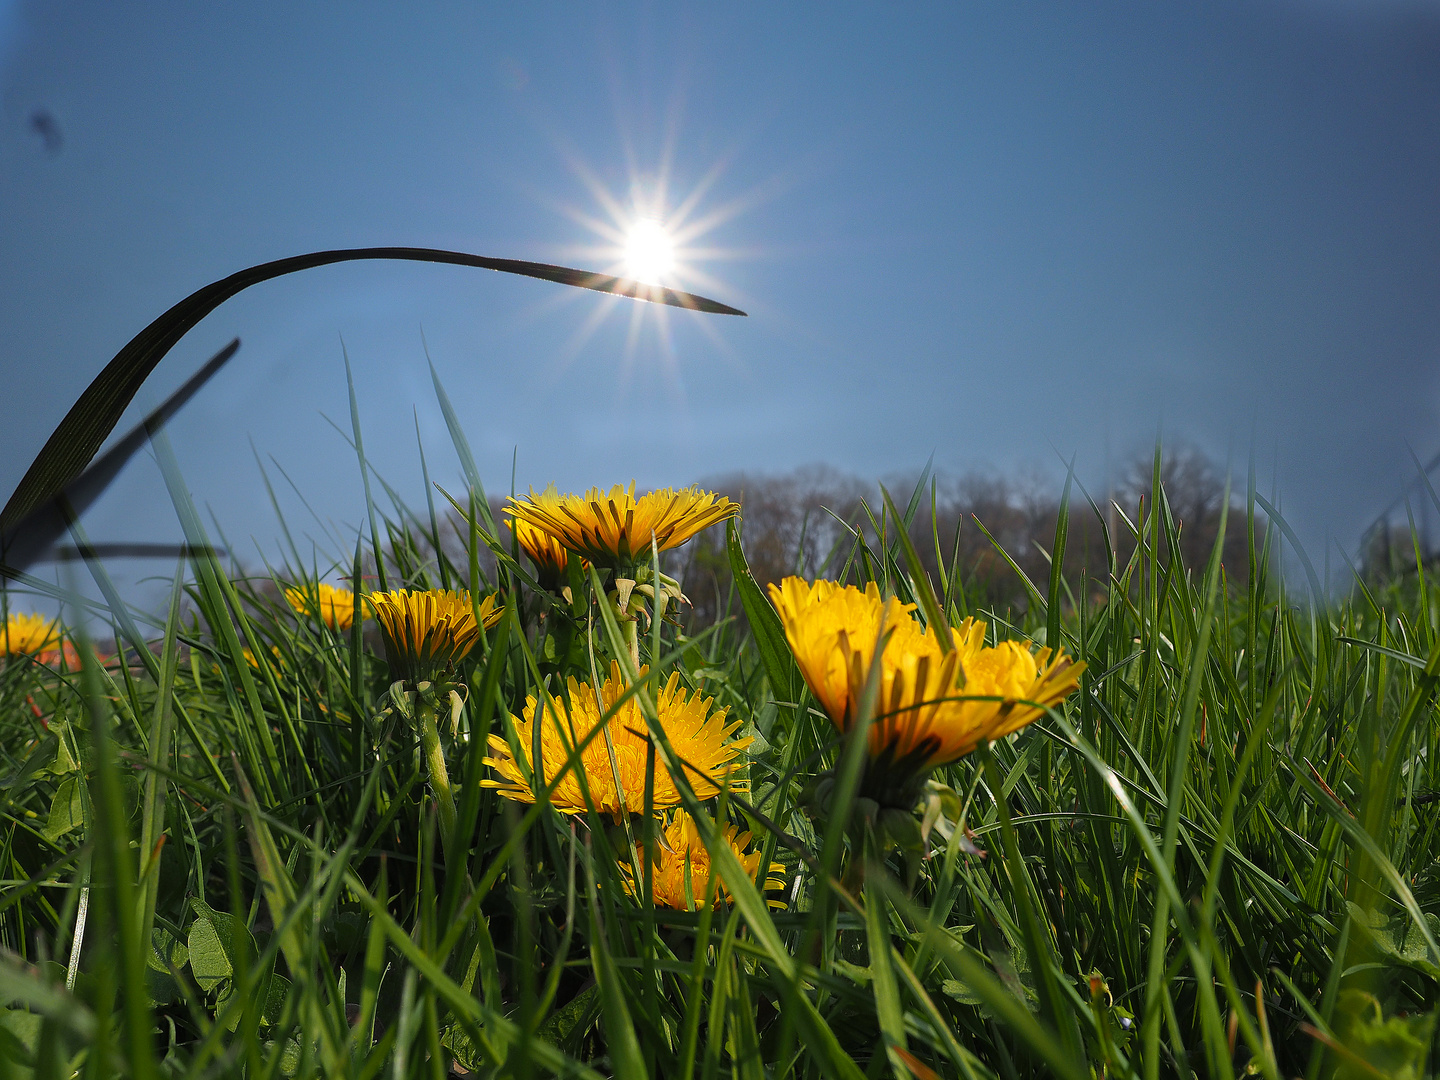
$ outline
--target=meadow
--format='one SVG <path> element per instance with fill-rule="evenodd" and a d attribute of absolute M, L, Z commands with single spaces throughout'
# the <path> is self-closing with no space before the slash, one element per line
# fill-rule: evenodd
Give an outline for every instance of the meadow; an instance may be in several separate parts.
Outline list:
<path fill-rule="evenodd" d="M 245 568 L 222 559 L 158 426 L 149 431 L 187 541 L 164 611 L 143 614 L 122 603 L 97 556 L 88 563 L 108 603 L 25 622 L 35 578 L 11 584 L 0 691 L 0 1077 L 552 1076 L 777 1077 L 1426 1077 L 1431 1069 L 1440 968 L 1436 604 L 1418 546 L 1410 569 L 1331 598 L 1253 478 L 1225 502 L 1210 552 L 1194 560 L 1167 495 L 1157 450 L 1149 496 L 1131 508 L 1103 508 L 1067 481 L 1053 537 L 1034 537 L 1051 572 L 1031 574 L 994 544 L 1024 602 L 993 604 L 933 510 L 931 478 L 865 499 L 817 557 L 799 550 L 784 585 L 755 580 L 746 557 L 745 509 L 704 491 L 517 494 L 497 520 L 455 413 L 435 382 L 467 487 L 443 492 L 422 475 L 425 503 L 412 506 L 368 466 L 355 424 L 369 515 L 352 549 L 323 564 L 291 541 L 283 563 Z M 724 554 L 729 578 L 711 619 L 692 620 L 674 559 L 699 535 Z M 1081 516 L 1096 543 L 1078 573 L 1065 553 Z"/>

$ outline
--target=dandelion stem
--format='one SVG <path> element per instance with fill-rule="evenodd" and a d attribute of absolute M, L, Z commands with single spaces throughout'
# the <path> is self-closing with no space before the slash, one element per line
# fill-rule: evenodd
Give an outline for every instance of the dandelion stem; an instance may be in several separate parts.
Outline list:
<path fill-rule="evenodd" d="M 638 670 L 640 664 L 639 655 L 638 619 L 636 615 L 624 612 L 620 621 L 621 630 L 634 668 Z"/>
<path fill-rule="evenodd" d="M 448 851 L 452 840 L 457 818 L 452 788 L 444 758 L 437 725 L 434 703 L 429 694 L 416 694 L 416 709 L 425 760 L 431 786 L 435 793 L 438 805 L 438 814 L 443 849 Z"/>

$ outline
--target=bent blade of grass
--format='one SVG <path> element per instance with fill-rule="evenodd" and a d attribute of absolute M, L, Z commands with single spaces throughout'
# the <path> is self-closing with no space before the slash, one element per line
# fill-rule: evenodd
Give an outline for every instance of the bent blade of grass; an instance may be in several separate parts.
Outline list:
<path fill-rule="evenodd" d="M 978 516 L 971 514 L 972 519 L 978 527 L 1006 563 L 1019 578 L 1027 593 L 1035 604 L 1037 611 L 1046 611 L 1045 598 L 1028 575 L 988 530 Z"/>
<path fill-rule="evenodd" d="M 715 314 L 745 315 L 742 311 L 706 298 L 617 277 L 547 264 L 487 257 L 437 249 L 401 247 L 378 247 L 321 251 L 255 265 L 203 287 L 170 308 L 134 337 L 87 387 L 47 441 L 0 513 L 0 528 L 8 530 L 77 477 L 98 450 L 148 376 L 176 343 L 207 315 L 235 295 L 256 284 L 302 270 L 351 261 L 390 260 L 442 263 L 498 271 Z"/>
<path fill-rule="evenodd" d="M 1269 521 L 1276 525 L 1288 541 L 1302 564 L 1310 590 L 1313 609 L 1317 609 L 1324 601 L 1324 594 L 1317 574 L 1298 537 L 1289 524 L 1272 503 L 1256 491 L 1253 496 L 1256 502 L 1264 511 Z"/>

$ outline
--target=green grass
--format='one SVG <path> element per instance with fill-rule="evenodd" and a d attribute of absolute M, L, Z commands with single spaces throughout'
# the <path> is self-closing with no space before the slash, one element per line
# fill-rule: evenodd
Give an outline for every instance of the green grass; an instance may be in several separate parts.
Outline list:
<path fill-rule="evenodd" d="M 162 438 L 156 445 L 193 558 L 179 568 L 168 612 L 108 611 L 123 658 L 66 672 L 13 658 L 0 675 L 0 1076 L 440 1077 L 445 1075 L 738 1077 L 1323 1076 L 1423 1075 L 1440 983 L 1440 861 L 1435 686 L 1440 670 L 1435 601 L 1420 570 L 1336 602 L 1279 580 L 1281 529 L 1251 489 L 1225 527 L 1244 536 L 1250 564 L 1235 587 L 1217 558 L 1188 566 L 1163 492 L 1105 544 L 1128 558 L 1030 583 L 1024 615 L 967 610 L 965 568 L 947 564 L 929 581 L 896 518 L 929 540 L 924 482 L 906 504 L 879 498 L 824 569 L 915 601 L 928 619 L 989 618 L 993 636 L 1049 639 L 1088 664 L 1081 688 L 1059 712 L 940 772 L 963 808 L 963 827 L 932 832 L 929 858 L 910 861 L 855 842 L 838 796 L 832 819 L 811 820 L 800 801 L 814 773 L 858 764 L 804 690 L 774 615 L 744 566 L 742 531 L 729 542 L 732 618 L 688 636 L 669 624 L 641 636 L 649 677 L 634 692 L 648 714 L 657 682 L 676 670 L 759 736 L 745 765 L 752 790 L 701 805 L 680 776 L 690 810 L 747 827 L 787 872 L 786 907 L 773 911 L 736 863 L 713 850 L 734 903 L 696 912 L 658 910 L 631 899 L 617 870 L 626 844 L 596 818 L 514 803 L 480 787 L 487 734 L 505 734 L 527 695 L 625 653 L 609 607 L 591 602 L 598 580 L 572 575 L 572 605 L 541 594 L 497 534 L 462 433 L 445 407 L 468 478 L 465 552 L 446 556 L 435 505 L 370 504 L 369 537 L 325 567 L 300 556 L 258 574 L 221 564 Z M 444 843 L 418 742 L 372 637 L 297 619 L 278 589 L 316 578 L 505 592 L 510 613 L 465 662 L 458 727 L 440 726 L 459 824 Z M 1063 562 L 1070 507 L 1046 547 Z M 659 741 L 655 769 L 676 764 Z"/>

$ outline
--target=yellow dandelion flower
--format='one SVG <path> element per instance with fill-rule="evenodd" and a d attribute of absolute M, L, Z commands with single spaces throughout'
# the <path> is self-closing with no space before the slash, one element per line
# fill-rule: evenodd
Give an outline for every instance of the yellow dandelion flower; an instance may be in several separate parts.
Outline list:
<path fill-rule="evenodd" d="M 432 679 L 450 669 L 471 650 L 481 634 L 469 592 L 437 591 L 400 591 L 370 593 L 366 598 L 379 624 L 387 658 L 393 678 L 415 684 Z M 504 614 L 493 594 L 484 598 L 478 610 L 484 629 L 492 628 Z"/>
<path fill-rule="evenodd" d="M 702 843 L 695 821 L 684 810 L 677 810 L 663 828 L 664 843 L 656 846 L 658 858 L 652 869 L 652 895 L 655 906 L 695 911 L 704 902 L 713 874 L 710 852 Z M 722 829 L 723 837 L 753 882 L 763 857 L 761 851 L 745 852 L 752 840 L 750 832 L 742 832 L 735 825 L 725 824 Z M 761 891 L 784 891 L 783 864 L 771 862 Z M 633 867 L 622 862 L 620 869 L 628 892 L 637 897 L 644 884 L 633 881 Z M 715 902 L 716 907 L 730 900 L 730 893 L 722 881 L 717 880 Z M 773 898 L 768 900 L 769 907 L 784 907 L 784 899 Z M 637 846 L 637 863 L 643 867 L 644 852 Z"/>
<path fill-rule="evenodd" d="M 260 661 L 249 647 L 242 647 L 242 655 L 248 666 L 260 671 Z M 278 646 L 271 645 L 270 651 L 273 657 L 273 665 L 276 670 L 283 670 L 284 665 L 281 652 Z"/>
<path fill-rule="evenodd" d="M 901 793 L 931 769 L 972 752 L 981 742 L 999 739 L 1030 723 L 1076 688 L 1083 666 L 1047 648 L 1033 654 L 1027 646 L 1012 641 L 984 647 L 986 624 L 970 619 L 948 629 L 953 649 L 945 653 L 933 628 L 922 628 L 911 613 L 915 607 L 891 598 L 882 600 L 873 581 L 863 590 L 826 581 L 809 584 L 793 576 L 769 588 L 800 671 L 827 714 L 842 732 L 851 728 L 881 635 L 888 634 L 880 661 L 880 686 L 868 739 L 868 754 L 881 775 L 877 782 Z"/>
<path fill-rule="evenodd" d="M 3 639 L 0 643 L 0 656 L 38 655 L 58 648 L 59 639 L 58 620 L 46 618 L 38 614 L 13 613 L 7 617 L 3 631 Z"/>
<path fill-rule="evenodd" d="M 526 520 L 514 516 L 512 511 L 508 511 L 511 515 L 510 527 L 518 543 L 535 565 L 538 583 L 544 588 L 555 593 L 566 581 L 568 565 L 568 551 L 562 543 L 549 533 Z"/>
<path fill-rule="evenodd" d="M 508 511 L 516 521 L 525 522 L 549 534 L 569 550 L 586 557 L 600 567 L 627 567 L 650 556 L 652 538 L 660 551 L 678 547 L 705 528 L 739 515 L 740 506 L 727 498 L 695 488 L 655 490 L 636 499 L 633 482 L 627 486 L 614 485 L 607 494 L 594 487 L 583 496 L 556 493 L 553 488 L 518 499 L 512 498 Z"/>
<path fill-rule="evenodd" d="M 354 593 L 350 590 L 336 587 L 320 582 L 312 592 L 309 588 L 289 587 L 284 590 L 285 597 L 294 611 L 302 615 L 316 617 L 331 629 L 343 631 L 351 628 L 355 607 Z"/>
<path fill-rule="evenodd" d="M 568 699 L 552 698 L 541 719 L 541 705 L 533 695 L 527 699 L 524 719 L 515 721 L 517 739 L 524 759 L 524 772 L 504 738 L 491 734 L 489 744 L 494 756 L 484 760 L 501 777 L 480 782 L 517 801 L 535 802 L 534 790 L 524 775 L 538 772 L 547 786 L 560 777 L 549 799 L 561 813 L 585 814 L 587 805 L 576 769 L 562 770 L 573 749 L 601 724 L 602 710 L 609 711 L 627 688 L 617 663 L 612 663 L 610 676 L 602 686 L 599 705 L 591 685 L 569 678 Z M 675 753 L 687 766 L 687 778 L 701 800 L 715 796 L 736 758 L 752 739 L 725 740 L 741 725 L 726 724 L 727 708 L 710 711 L 714 700 L 681 688 L 678 674 L 673 674 L 656 697 L 657 715 Z M 620 821 L 622 813 L 639 813 L 644 809 L 648 738 L 646 722 L 633 696 L 617 709 L 608 722 L 619 776 L 612 767 L 604 734 L 595 735 L 582 750 L 578 763 L 595 809 Z M 652 802 L 657 811 L 679 806 L 680 795 L 662 760 L 657 757 Z M 543 767 L 536 771 L 532 758 L 536 723 L 540 722 L 540 747 Z M 745 790 L 746 784 L 734 783 L 734 790 Z"/>

